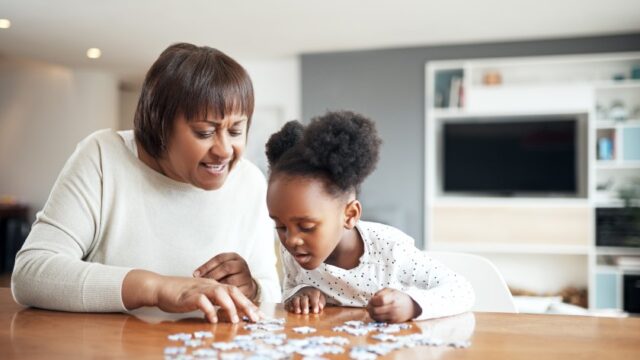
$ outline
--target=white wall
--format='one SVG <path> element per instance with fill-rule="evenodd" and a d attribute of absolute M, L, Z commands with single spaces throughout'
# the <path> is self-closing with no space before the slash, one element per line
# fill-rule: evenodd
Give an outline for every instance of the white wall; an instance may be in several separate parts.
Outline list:
<path fill-rule="evenodd" d="M 46 201 L 50 190 L 59 172 L 79 141 L 95 130 L 117 127 L 118 95 L 117 78 L 107 73 L 72 69 L 40 62 L 18 59 L 0 58 L 0 195 L 14 196 L 31 207 L 33 212 L 40 210 Z"/>
<path fill-rule="evenodd" d="M 250 74 L 253 82 L 255 94 L 255 109 L 247 145 L 245 156 L 258 165 L 266 175 L 267 163 L 264 146 L 270 135 L 279 130 L 284 123 L 290 120 L 302 120 L 301 116 L 300 63 L 298 57 L 258 61 L 240 61 Z"/>

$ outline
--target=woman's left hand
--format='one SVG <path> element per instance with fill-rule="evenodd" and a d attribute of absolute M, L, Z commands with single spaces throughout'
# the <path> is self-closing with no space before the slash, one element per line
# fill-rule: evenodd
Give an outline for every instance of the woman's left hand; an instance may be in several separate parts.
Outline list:
<path fill-rule="evenodd" d="M 255 302 L 257 293 L 258 285 L 252 277 L 250 270 L 246 262 L 241 256 L 236 253 L 222 253 L 215 256 L 194 271 L 193 276 L 198 277 L 210 278 L 224 284 L 232 285 L 238 287 L 245 296 Z"/>
<path fill-rule="evenodd" d="M 401 291 L 389 288 L 384 288 L 374 294 L 367 305 L 367 310 L 371 318 L 379 322 L 395 323 L 408 321 L 420 315 L 422 309 L 409 295 Z"/>

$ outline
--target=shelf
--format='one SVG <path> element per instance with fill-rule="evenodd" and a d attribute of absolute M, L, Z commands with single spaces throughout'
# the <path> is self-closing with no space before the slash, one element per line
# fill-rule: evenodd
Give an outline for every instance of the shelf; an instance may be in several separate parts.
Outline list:
<path fill-rule="evenodd" d="M 640 79 L 627 79 L 625 80 L 621 80 L 617 81 L 615 80 L 599 82 L 594 83 L 594 87 L 598 90 L 611 90 L 632 89 L 636 89 L 640 90 Z"/>
<path fill-rule="evenodd" d="M 425 211 L 425 242 L 429 250 L 477 253 L 503 262 L 507 274 L 542 264 L 570 277 L 573 283 L 586 280 L 591 304 L 597 304 L 597 293 L 609 290 L 597 281 L 596 273 L 600 271 L 618 272 L 629 271 L 618 266 L 606 266 L 609 257 L 640 256 L 640 248 L 597 247 L 595 243 L 596 230 L 595 213 L 597 207 L 623 207 L 625 202 L 617 198 L 619 188 L 632 182 L 640 173 L 640 116 L 635 113 L 640 104 L 640 79 L 631 79 L 640 63 L 640 52 L 592 54 L 486 59 L 464 59 L 428 62 L 425 73 L 426 94 L 435 94 L 435 73 L 455 69 L 464 76 L 464 108 L 435 108 L 433 98 L 427 98 L 425 120 L 426 138 Z M 443 124 L 462 122 L 491 122 L 514 117 L 538 117 L 571 115 L 578 119 L 577 137 L 581 142 L 575 147 L 579 157 L 578 185 L 580 198 L 554 194 L 550 197 L 538 197 L 529 193 L 511 197 L 489 196 L 478 194 L 444 192 L 443 186 Z M 568 279 L 553 275 L 542 278 L 527 277 L 521 281 L 542 287 L 555 280 L 559 283 Z M 615 107 L 622 103 L 629 119 L 621 121 L 613 119 L 625 114 Z M 607 147 L 602 138 L 611 140 L 611 157 L 606 154 Z M 597 190 L 598 184 L 609 184 L 606 190 Z M 620 308 L 623 304 L 619 301 L 611 305 Z M 486 85 L 485 82 L 501 82 L 495 85 Z M 615 77 L 627 77 L 623 80 L 611 80 Z"/>
<path fill-rule="evenodd" d="M 640 127 L 640 119 L 630 119 L 625 121 L 605 120 L 596 120 L 596 129 L 612 129 L 621 128 L 636 127 Z"/>
<path fill-rule="evenodd" d="M 597 246 L 596 251 L 597 255 L 640 255 L 640 247 L 613 247 Z"/>
<path fill-rule="evenodd" d="M 537 116 L 577 115 L 582 115 L 587 113 L 587 110 L 583 109 L 569 109 L 545 111 L 537 110 L 523 111 L 525 110 L 511 111 L 470 111 L 464 108 L 430 108 L 427 109 L 430 118 L 439 119 L 456 119 L 479 118 L 502 117 L 514 117 Z"/>
<path fill-rule="evenodd" d="M 566 207 L 582 207 L 590 205 L 588 198 L 572 198 L 568 197 L 564 198 L 556 197 L 498 197 L 477 197 L 467 196 L 463 197 L 451 196 L 437 196 L 434 200 L 432 206 L 462 206 L 483 207 L 501 205 L 513 207 L 536 207 L 543 206 Z"/>
<path fill-rule="evenodd" d="M 428 250 L 435 251 L 469 252 L 476 253 L 511 254 L 565 255 L 575 255 L 586 256 L 589 252 L 589 247 L 580 245 L 564 245 L 542 244 L 493 244 L 485 243 L 481 244 L 469 243 L 455 243 L 451 244 L 441 243 L 436 243 L 430 245 Z"/>
<path fill-rule="evenodd" d="M 596 168 L 599 170 L 614 170 L 618 169 L 623 170 L 627 170 L 640 169 L 640 161 L 628 161 L 606 160 L 596 160 Z"/>
<path fill-rule="evenodd" d="M 432 108 L 428 110 L 433 114 L 433 116 L 438 118 L 459 117 L 464 117 L 469 116 L 468 112 L 463 108 L 459 108 L 454 107 L 450 108 Z"/>

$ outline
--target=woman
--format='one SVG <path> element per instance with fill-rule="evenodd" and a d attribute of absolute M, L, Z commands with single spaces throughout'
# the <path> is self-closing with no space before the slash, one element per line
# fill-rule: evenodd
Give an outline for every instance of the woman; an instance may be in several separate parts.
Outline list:
<path fill-rule="evenodd" d="M 184 312 L 201 309 L 211 323 L 218 321 L 214 304 L 226 310 L 232 322 L 237 322 L 242 313 L 254 320 L 259 319 L 259 311 L 252 301 L 279 301 L 280 290 L 275 267 L 274 232 L 265 204 L 266 184 L 264 177 L 255 166 L 242 158 L 254 105 L 252 83 L 246 71 L 234 60 L 217 50 L 183 43 L 168 47 L 151 67 L 145 79 L 134 120 L 135 131 L 115 132 L 111 130 L 98 131 L 81 142 L 61 172 L 43 210 L 39 213 L 29 236 L 17 256 L 12 281 L 12 290 L 16 301 L 22 304 L 55 310 L 97 312 L 127 311 L 144 306 L 155 306 L 168 312 Z"/>

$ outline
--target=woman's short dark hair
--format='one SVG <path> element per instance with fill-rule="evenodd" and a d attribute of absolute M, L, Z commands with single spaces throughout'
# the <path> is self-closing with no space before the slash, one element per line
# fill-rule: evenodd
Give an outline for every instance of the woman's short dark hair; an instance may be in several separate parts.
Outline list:
<path fill-rule="evenodd" d="M 223 119 L 227 114 L 239 113 L 247 116 L 249 127 L 254 107 L 254 96 L 252 82 L 246 70 L 234 60 L 217 49 L 204 46 L 200 47 L 186 43 L 177 43 L 164 50 L 149 70 L 145 78 L 134 118 L 135 137 L 147 153 L 155 158 L 159 157 L 165 152 L 168 141 L 172 134 L 174 121 L 178 115 L 183 115 L 188 121 L 200 117 L 206 117 L 212 112 L 215 119 Z"/>

